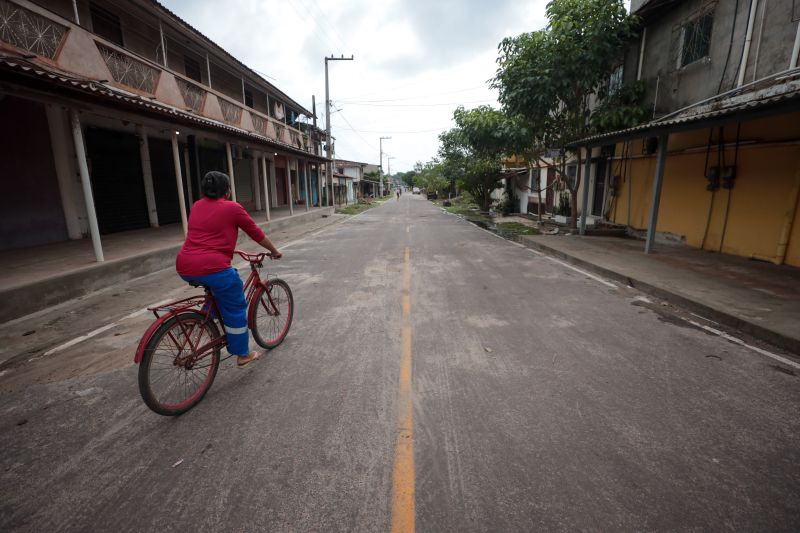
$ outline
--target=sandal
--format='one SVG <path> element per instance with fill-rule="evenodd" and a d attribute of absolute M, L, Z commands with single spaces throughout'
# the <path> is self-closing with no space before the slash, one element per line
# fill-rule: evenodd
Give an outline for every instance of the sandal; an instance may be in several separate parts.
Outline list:
<path fill-rule="evenodd" d="M 237 361 L 237 368 L 244 368 L 254 361 L 258 360 L 262 354 L 260 352 L 252 351 L 248 355 L 247 357 L 238 357 L 239 361 Z M 241 362 L 242 358 L 246 360 L 245 362 Z"/>

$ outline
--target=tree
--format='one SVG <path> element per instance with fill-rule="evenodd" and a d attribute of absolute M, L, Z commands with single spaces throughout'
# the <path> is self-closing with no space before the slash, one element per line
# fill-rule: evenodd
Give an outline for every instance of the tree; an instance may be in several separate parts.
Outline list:
<path fill-rule="evenodd" d="M 484 211 L 488 210 L 491 200 L 491 193 L 497 186 L 500 179 L 501 166 L 499 157 L 491 157 L 477 151 L 469 142 L 463 130 L 459 128 L 454 128 L 439 135 L 440 143 L 439 153 L 442 158 L 442 173 L 448 180 L 457 182 L 462 189 L 467 191 L 479 204 Z"/>
<path fill-rule="evenodd" d="M 447 178 L 443 175 L 443 164 L 435 158 L 424 164 L 420 164 L 417 168 L 420 170 L 415 171 L 414 184 L 419 187 L 431 192 L 442 192 L 446 190 L 450 183 Z"/>
<path fill-rule="evenodd" d="M 546 7 L 548 26 L 542 30 L 504 39 L 499 46 L 498 69 L 490 85 L 499 90 L 499 99 L 508 115 L 521 117 L 527 124 L 540 158 L 545 148 L 558 149 L 559 176 L 566 177 L 567 144 L 591 133 L 589 97 L 597 92 L 607 81 L 626 44 L 636 35 L 636 19 L 629 17 L 622 0 L 552 0 Z M 573 227 L 577 220 L 577 194 L 581 181 L 581 153 L 576 152 L 578 166 L 575 181 L 565 179 L 572 198 Z"/>

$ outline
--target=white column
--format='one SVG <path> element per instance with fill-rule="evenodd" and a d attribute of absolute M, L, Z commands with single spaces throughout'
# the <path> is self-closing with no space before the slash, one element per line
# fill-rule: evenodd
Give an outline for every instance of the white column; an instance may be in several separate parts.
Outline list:
<path fill-rule="evenodd" d="M 251 171 L 251 178 L 254 186 L 255 200 L 255 206 L 257 211 L 261 211 L 261 184 L 259 179 L 258 172 L 260 158 L 256 156 L 254 151 L 252 160 Z"/>
<path fill-rule="evenodd" d="M 183 151 L 184 161 L 184 167 L 187 173 L 186 178 L 186 187 L 189 199 L 189 203 L 190 207 L 194 203 L 193 196 L 192 183 L 192 179 L 189 155 L 189 151 L 188 144 L 186 144 Z"/>
<path fill-rule="evenodd" d="M 322 197 L 322 192 L 323 188 L 322 181 L 322 177 L 321 173 L 322 167 L 319 162 L 315 163 L 317 176 L 318 199 L 318 203 L 320 208 L 323 206 Z"/>
<path fill-rule="evenodd" d="M 311 198 L 310 183 L 309 170 L 309 166 L 307 161 L 303 161 L 304 177 L 304 181 L 306 201 L 306 211 L 310 211 Z"/>
<path fill-rule="evenodd" d="M 290 211 L 290 215 L 293 215 L 293 198 L 291 184 L 292 186 L 291 179 L 291 173 L 292 159 L 288 158 L 287 157 L 286 180 L 286 184 L 288 191 L 288 200 Z"/>
<path fill-rule="evenodd" d="M 266 217 L 267 221 L 271 221 L 270 206 L 270 190 L 268 184 L 268 172 L 267 161 L 266 157 L 262 156 L 261 161 L 262 175 L 265 198 Z"/>
<path fill-rule="evenodd" d="M 46 109 L 51 144 L 61 200 L 69 239 L 80 239 L 83 235 L 81 230 L 80 217 L 78 211 L 72 177 L 74 172 L 70 163 L 72 157 L 69 153 L 66 118 L 62 109 L 47 104 Z"/>
<path fill-rule="evenodd" d="M 269 200 L 270 204 L 274 207 L 278 207 L 277 201 L 277 194 L 276 171 L 275 166 L 274 159 L 269 159 L 269 181 L 270 185 L 269 190 L 271 193 Z"/>
<path fill-rule="evenodd" d="M 139 138 L 140 156 L 149 220 L 151 227 L 159 227 L 152 174 L 151 161 L 149 151 L 149 143 L 147 135 L 147 129 L 143 126 L 137 126 L 137 134 Z"/>
<path fill-rule="evenodd" d="M 71 125 L 75 150 L 79 169 L 89 223 L 90 231 L 95 257 L 98 262 L 103 262 L 104 258 L 97 220 L 88 168 L 82 131 L 79 117 L 76 110 L 70 110 Z"/>
<path fill-rule="evenodd" d="M 236 196 L 235 181 L 233 161 L 232 155 L 231 144 L 228 142 L 226 142 L 226 152 L 228 168 L 230 181 L 231 195 L 231 199 L 236 202 Z"/>
<path fill-rule="evenodd" d="M 183 182 L 180 161 L 180 155 L 178 142 L 176 133 L 173 130 L 171 136 L 174 167 L 181 218 L 184 235 L 186 235 L 188 231 L 188 226 L 185 199 L 183 188 Z"/>
<path fill-rule="evenodd" d="M 584 174 L 583 178 L 581 182 L 582 190 L 582 202 L 579 229 L 579 235 L 585 235 L 586 224 L 586 220 L 588 213 L 588 205 L 589 197 L 590 179 L 592 147 L 588 146 L 586 148 L 586 156 Z"/>

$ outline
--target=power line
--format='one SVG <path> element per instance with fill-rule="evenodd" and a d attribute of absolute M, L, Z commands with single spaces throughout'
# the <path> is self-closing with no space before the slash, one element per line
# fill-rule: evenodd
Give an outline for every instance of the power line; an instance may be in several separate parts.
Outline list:
<path fill-rule="evenodd" d="M 470 104 L 482 104 L 497 103 L 496 100 L 476 100 L 474 101 L 466 101 L 446 102 L 426 104 L 386 104 L 370 103 L 348 102 L 348 105 L 375 107 L 429 107 L 446 106 Z"/>
<path fill-rule="evenodd" d="M 300 4 L 306 13 L 307 17 L 302 15 L 296 7 L 294 1 L 295 0 L 288 0 L 288 1 L 292 8 L 301 20 L 306 20 L 306 18 L 311 18 L 315 25 L 320 29 L 322 33 L 319 35 L 315 32 L 312 31 L 312 35 L 324 46 L 329 46 L 335 49 L 339 46 L 335 44 L 334 40 L 323 26 L 318 21 L 312 13 L 311 14 L 305 4 Z M 327 43 L 323 43 L 319 36 L 325 37 Z"/>
<path fill-rule="evenodd" d="M 333 32 L 334 36 L 339 42 L 343 46 L 341 47 L 345 49 L 349 48 L 348 43 L 345 43 L 335 26 L 336 25 L 331 25 L 330 28 Z M 316 0 L 311 0 L 313 4 L 317 7 L 317 9 L 323 17 L 324 20 L 329 20 L 330 18 L 327 14 L 319 5 Z"/>
<path fill-rule="evenodd" d="M 354 98 L 347 99 L 340 99 L 340 102 L 345 103 L 378 103 L 389 102 L 404 101 L 430 97 L 435 96 L 442 96 L 452 94 L 467 92 L 479 89 L 486 89 L 485 84 L 480 86 L 474 87 L 450 91 L 412 96 L 392 99 L 370 100 L 358 100 Z"/>
<path fill-rule="evenodd" d="M 443 131 L 452 127 L 452 125 L 444 126 L 443 127 L 421 130 L 390 131 L 384 130 L 364 130 L 366 129 L 357 130 L 363 133 L 369 133 L 392 134 L 407 134 L 426 133 L 438 131 Z M 350 129 L 341 127 L 338 129 L 343 129 L 347 130 Z M 350 131 L 356 131 L 355 129 Z"/>
<path fill-rule="evenodd" d="M 343 114 L 340 110 L 339 115 L 348 125 L 355 134 L 368 146 L 374 150 L 378 150 L 378 148 L 376 148 L 372 145 L 362 136 L 358 130 L 356 130 Z"/>

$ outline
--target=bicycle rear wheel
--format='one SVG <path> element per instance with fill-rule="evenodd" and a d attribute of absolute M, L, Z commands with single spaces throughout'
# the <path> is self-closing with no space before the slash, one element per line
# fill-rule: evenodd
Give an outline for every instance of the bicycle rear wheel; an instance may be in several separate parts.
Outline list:
<path fill-rule="evenodd" d="M 260 347 L 269 349 L 274 348 L 282 343 L 289 331 L 293 317 L 293 295 L 287 283 L 280 279 L 272 279 L 267 282 L 267 291 L 262 287 L 254 295 L 251 305 L 254 306 L 252 331 L 254 339 Z"/>
<path fill-rule="evenodd" d="M 157 329 L 146 345 L 139 369 L 139 387 L 143 400 L 150 409 L 159 414 L 167 416 L 180 415 L 195 406 L 204 396 L 213 382 L 219 366 L 221 345 L 209 350 L 198 358 L 194 350 L 207 344 L 221 335 L 214 321 L 206 320 L 204 315 L 196 311 L 184 311 L 165 321 L 163 325 Z"/>

